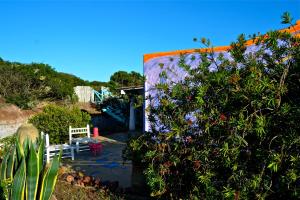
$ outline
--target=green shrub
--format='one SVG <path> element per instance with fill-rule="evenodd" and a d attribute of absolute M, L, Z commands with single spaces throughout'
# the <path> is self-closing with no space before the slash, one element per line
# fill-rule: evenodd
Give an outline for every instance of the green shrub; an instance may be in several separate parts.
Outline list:
<path fill-rule="evenodd" d="M 80 109 L 76 107 L 66 107 L 54 105 L 49 105 L 44 108 L 43 112 L 36 115 L 30 119 L 30 122 L 34 124 L 39 130 L 49 134 L 50 142 L 52 143 L 59 144 L 63 143 L 68 142 L 69 134 L 68 132 L 69 126 L 76 127 L 85 127 L 89 123 L 91 119 L 90 115 L 84 112 L 80 111 Z"/>
<path fill-rule="evenodd" d="M 267 33 L 268 37 L 262 36 L 255 39 L 260 50 L 253 52 L 246 52 L 246 40 L 242 34 L 236 42 L 231 44 L 231 58 L 226 58 L 220 53 L 216 59 L 214 52 L 200 53 L 200 61 L 195 69 L 186 64 L 185 56 L 182 56 L 179 65 L 189 73 L 188 77 L 181 82 L 170 85 L 163 83 L 156 86 L 158 96 L 149 99 L 159 104 L 151 103 L 149 119 L 151 126 L 151 131 L 132 142 L 130 146 L 135 155 L 142 154 L 143 162 L 146 166 L 145 174 L 153 196 L 172 199 L 300 199 L 300 64 L 300 38 L 285 32 L 274 31 Z M 202 40 L 205 45 L 212 48 L 207 40 Z M 212 72 L 209 68 L 212 64 L 217 67 Z"/>
<path fill-rule="evenodd" d="M 16 136 L 14 135 L 10 136 L 8 136 L 4 138 L 1 138 L 0 141 L 0 146 L 1 144 L 0 151 L 0 159 L 2 160 L 5 155 L 11 147 L 15 142 L 16 140 Z"/>

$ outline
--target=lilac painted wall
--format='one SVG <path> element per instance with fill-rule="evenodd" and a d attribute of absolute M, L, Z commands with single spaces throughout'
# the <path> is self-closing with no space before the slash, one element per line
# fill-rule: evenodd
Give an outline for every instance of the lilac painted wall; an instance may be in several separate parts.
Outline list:
<path fill-rule="evenodd" d="M 156 96 L 156 90 L 154 89 L 155 85 L 163 81 L 167 81 L 167 83 L 171 84 L 171 82 L 178 82 L 182 80 L 187 76 L 187 72 L 178 65 L 180 59 L 180 55 L 173 55 L 171 56 L 165 56 L 157 57 L 147 60 L 144 64 L 144 75 L 146 79 L 145 86 L 145 97 L 151 96 L 154 97 Z M 191 66 L 192 68 L 197 66 L 201 62 L 199 53 L 189 53 L 185 55 L 185 63 Z M 230 59 L 231 57 L 229 52 L 225 51 L 221 51 L 219 52 L 215 52 L 213 57 L 216 59 L 221 52 L 225 56 L 223 57 Z M 258 50 L 260 46 L 252 45 L 247 47 L 246 54 L 250 52 L 254 52 Z M 147 119 L 148 114 L 145 110 L 145 125 L 144 127 L 145 131 L 149 131 L 150 128 L 148 118 Z M 164 70 L 167 74 L 167 80 L 160 79 L 160 75 Z M 145 100 L 145 109 L 150 105 L 150 100 Z M 214 70 L 216 66 L 212 63 L 209 70 Z M 156 103 L 153 100 L 151 103 Z"/>
<path fill-rule="evenodd" d="M 180 59 L 180 55 L 174 55 L 172 56 L 167 56 L 157 57 L 144 62 L 144 75 L 146 79 L 145 86 L 145 97 L 152 96 L 153 98 L 156 94 L 156 90 L 154 89 L 155 85 L 163 81 L 167 81 L 167 83 L 176 82 L 183 80 L 187 76 L 187 72 L 177 65 Z M 200 61 L 200 55 L 197 53 L 191 53 L 189 54 L 185 54 L 185 63 L 191 66 L 192 68 L 197 66 Z M 149 122 L 147 118 L 147 113 L 145 110 L 145 131 L 149 131 Z M 164 70 L 167 74 L 168 79 L 164 80 L 159 76 Z M 150 103 L 147 99 L 145 103 L 145 109 L 149 106 Z M 226 52 L 222 52 L 225 57 L 230 57 L 230 54 Z M 211 64 L 210 68 L 213 70 L 215 66 Z M 215 53 L 216 58 L 220 52 Z"/>
<path fill-rule="evenodd" d="M 145 86 L 145 97 L 151 95 L 152 97 L 156 95 L 156 91 L 153 89 L 156 84 L 160 83 L 160 81 L 165 81 L 160 78 L 160 74 L 164 71 L 166 71 L 168 79 L 167 78 L 167 83 L 176 82 L 183 80 L 187 76 L 187 72 L 177 65 L 180 59 L 180 55 L 179 55 L 165 56 L 160 56 L 149 59 L 144 62 L 144 75 L 146 79 Z M 195 67 L 199 64 L 200 60 L 200 55 L 197 53 L 186 53 L 185 56 L 185 63 L 191 66 L 191 67 Z M 246 54 L 250 52 L 254 52 L 258 50 L 259 46 L 252 44 L 247 47 Z M 223 53 L 224 57 L 230 59 L 230 54 L 226 51 L 218 51 L 220 52 L 215 52 L 213 58 L 217 58 L 219 53 Z M 149 123 L 147 117 L 147 113 L 145 110 L 145 131 L 149 131 Z M 300 20 L 295 31 L 291 30 L 293 34 L 299 35 L 300 33 Z M 150 103 L 147 99 L 145 103 L 145 109 L 149 106 Z M 209 68 L 212 70 L 216 67 L 212 64 Z"/>

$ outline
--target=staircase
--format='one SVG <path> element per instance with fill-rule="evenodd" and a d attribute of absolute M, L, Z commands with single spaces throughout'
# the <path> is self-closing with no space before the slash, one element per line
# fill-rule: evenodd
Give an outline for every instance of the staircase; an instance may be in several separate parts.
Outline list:
<path fill-rule="evenodd" d="M 126 124 L 127 120 L 126 118 L 121 111 L 110 106 L 106 106 L 108 107 L 102 109 L 102 111 L 106 113 L 110 116 L 117 120 L 117 121 L 121 123 Z"/>
<path fill-rule="evenodd" d="M 93 90 L 94 96 L 95 96 L 94 100 L 96 104 L 97 105 L 101 104 L 105 99 L 113 95 L 107 90 L 102 87 L 103 88 L 99 91 L 101 92 L 95 91 L 97 90 Z"/>
<path fill-rule="evenodd" d="M 108 90 L 102 89 L 100 92 L 93 90 L 95 97 L 95 102 L 97 106 L 102 112 L 107 114 L 111 117 L 115 119 L 117 121 L 125 125 L 129 124 L 127 123 L 128 119 L 127 118 L 122 111 L 125 107 L 124 108 L 125 104 L 119 103 L 121 104 L 117 104 L 109 103 L 110 104 L 105 103 L 105 99 L 106 100 L 109 98 L 113 97 L 113 96 Z"/>

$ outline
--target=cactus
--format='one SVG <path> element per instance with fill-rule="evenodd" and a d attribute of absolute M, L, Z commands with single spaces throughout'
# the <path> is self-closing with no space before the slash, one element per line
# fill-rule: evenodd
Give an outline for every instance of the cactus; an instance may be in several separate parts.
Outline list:
<path fill-rule="evenodd" d="M 6 195 L 6 199 L 19 200 L 24 200 L 22 199 L 31 200 L 46 200 L 50 199 L 56 183 L 59 166 L 60 159 L 61 155 L 55 157 L 48 167 L 44 163 L 44 139 L 33 142 L 26 138 L 22 146 L 18 138 L 15 144 L 8 153 L 7 153 L 2 161 L 0 168 L 0 178 L 1 184 L 5 186 L 4 191 Z"/>

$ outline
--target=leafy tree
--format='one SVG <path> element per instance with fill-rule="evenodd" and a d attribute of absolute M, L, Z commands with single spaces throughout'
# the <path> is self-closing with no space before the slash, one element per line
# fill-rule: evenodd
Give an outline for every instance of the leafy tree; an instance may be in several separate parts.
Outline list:
<path fill-rule="evenodd" d="M 140 86 L 144 84 L 144 79 L 142 75 L 138 73 L 133 71 L 129 73 L 124 71 L 117 71 L 119 72 L 115 72 L 110 78 L 110 80 L 108 83 L 109 86 L 112 91 L 114 91 L 119 88 L 133 86 Z"/>
<path fill-rule="evenodd" d="M 245 35 L 241 35 L 236 42 L 232 43 L 230 51 L 231 58 L 226 58 L 221 54 L 216 58 L 208 40 L 201 41 L 212 50 L 199 54 L 200 61 L 195 69 L 187 65 L 185 55 L 181 56 L 179 64 L 190 75 L 179 83 L 161 83 L 156 85 L 157 95 L 149 97 L 149 101 L 158 102 L 151 104 L 149 118 L 151 126 L 151 131 L 130 143 L 133 155 L 140 155 L 145 166 L 145 174 L 153 196 L 172 199 L 294 199 L 300 198 L 300 82 L 300 38 L 285 32 L 272 31 L 263 36 L 253 39 L 259 49 L 255 52 L 247 52 Z M 163 73 L 167 80 L 168 72 Z M 286 24 L 289 20 L 282 19 Z M 211 70 L 212 65 L 215 69 Z"/>
<path fill-rule="evenodd" d="M 106 82 L 97 81 L 93 81 L 88 84 L 93 88 L 98 91 L 101 90 L 101 87 L 108 87 L 108 83 Z"/>

